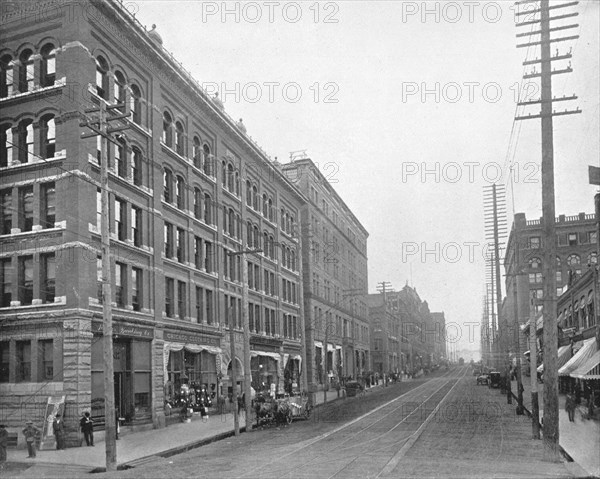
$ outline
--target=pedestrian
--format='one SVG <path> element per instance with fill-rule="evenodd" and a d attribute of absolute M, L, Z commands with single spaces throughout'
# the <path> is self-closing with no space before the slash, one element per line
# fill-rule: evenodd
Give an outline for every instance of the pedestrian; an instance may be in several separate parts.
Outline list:
<path fill-rule="evenodd" d="M 575 405 L 573 396 L 571 394 L 567 394 L 565 405 L 565 409 L 568 414 L 569 420 L 570 422 L 574 422 L 575 409 Z"/>
<path fill-rule="evenodd" d="M 57 413 L 53 422 L 53 432 L 55 436 L 56 442 L 56 446 L 57 450 L 61 450 L 66 449 L 65 442 L 64 420 L 62 418 L 60 413 Z"/>
<path fill-rule="evenodd" d="M 0 468 L 4 468 L 4 464 L 7 460 L 8 433 L 4 424 L 0 424 Z"/>
<path fill-rule="evenodd" d="M 40 429 L 33 425 L 33 421 L 28 420 L 25 427 L 22 431 L 25 438 L 28 450 L 28 458 L 36 458 L 36 446 L 35 442 L 40 433 Z"/>
<path fill-rule="evenodd" d="M 80 422 L 81 431 L 83 432 L 87 447 L 88 446 L 94 446 L 93 429 L 93 421 L 90 416 L 90 412 L 86 411 Z"/>

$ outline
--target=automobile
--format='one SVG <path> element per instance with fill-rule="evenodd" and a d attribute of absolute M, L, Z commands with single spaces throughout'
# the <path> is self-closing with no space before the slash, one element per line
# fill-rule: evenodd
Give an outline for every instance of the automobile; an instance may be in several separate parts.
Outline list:
<path fill-rule="evenodd" d="M 476 380 L 477 381 L 477 385 L 487 385 L 488 383 L 488 375 L 486 374 L 482 374 L 478 376 Z"/>
<path fill-rule="evenodd" d="M 473 376 L 479 376 L 483 373 L 481 369 L 477 368 L 476 367 L 473 371 Z"/>
<path fill-rule="evenodd" d="M 497 371 L 493 371 L 489 373 L 489 377 L 488 384 L 489 382 L 489 387 L 494 388 L 500 388 L 501 377 L 501 373 Z"/>
<path fill-rule="evenodd" d="M 346 393 L 348 397 L 352 397 L 356 396 L 358 392 L 363 392 L 364 388 L 360 382 L 356 381 L 350 381 L 346 383 Z"/>

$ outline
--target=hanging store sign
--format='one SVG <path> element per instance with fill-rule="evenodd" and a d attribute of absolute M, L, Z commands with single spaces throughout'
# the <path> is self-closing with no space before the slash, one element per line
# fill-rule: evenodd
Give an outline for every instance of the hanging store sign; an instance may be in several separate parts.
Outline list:
<path fill-rule="evenodd" d="M 118 324 L 113 324 L 113 336 L 118 336 L 139 338 L 144 339 L 153 339 L 154 335 L 153 329 L 144 327 L 127 325 L 120 324 L 116 323 Z M 92 332 L 98 334 L 103 334 L 103 322 L 92 322 Z"/>
<path fill-rule="evenodd" d="M 220 347 L 220 338 L 216 337 L 206 334 L 202 334 L 187 332 L 176 332 L 164 331 L 164 337 L 165 341 L 177 342 L 182 343 L 188 343 L 204 345 L 208 345 Z"/>

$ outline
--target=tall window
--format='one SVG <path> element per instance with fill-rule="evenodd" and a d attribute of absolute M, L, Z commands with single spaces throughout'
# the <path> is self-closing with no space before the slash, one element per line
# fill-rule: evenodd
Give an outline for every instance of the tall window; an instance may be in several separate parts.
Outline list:
<path fill-rule="evenodd" d="M 142 289 L 143 285 L 142 278 L 142 270 L 138 268 L 132 267 L 131 292 L 131 301 L 132 307 L 134 311 L 140 311 L 142 307 Z"/>
<path fill-rule="evenodd" d="M 184 131 L 183 126 L 181 122 L 177 121 L 175 126 L 176 130 L 176 135 L 175 139 L 176 147 L 176 152 L 181 155 L 184 155 Z"/>
<path fill-rule="evenodd" d="M 31 305 L 33 297 L 33 257 L 31 256 L 19 257 L 19 274 L 18 281 L 19 300 L 21 305 Z"/>
<path fill-rule="evenodd" d="M 124 307 L 126 302 L 126 266 L 121 263 L 115 263 L 115 297 L 116 303 L 118 307 Z"/>
<path fill-rule="evenodd" d="M 16 341 L 16 382 L 27 382 L 31 381 L 31 341 Z"/>
<path fill-rule="evenodd" d="M 109 85 L 108 70 L 109 69 L 107 61 L 101 56 L 96 57 L 96 89 L 97 95 L 104 99 L 104 100 L 108 100 Z"/>
<path fill-rule="evenodd" d="M 205 193 L 204 198 L 204 222 L 207 224 L 212 224 L 212 201 L 210 195 L 207 193 Z"/>
<path fill-rule="evenodd" d="M 12 299 L 12 286 L 11 279 L 12 275 L 11 258 L 0 259 L 0 307 L 9 307 Z"/>
<path fill-rule="evenodd" d="M 201 220 L 202 218 L 202 193 L 200 189 L 195 187 L 194 192 L 194 214 L 195 218 Z"/>
<path fill-rule="evenodd" d="M 205 241 L 204 244 L 205 248 L 204 253 L 204 267 L 206 272 L 213 272 L 213 245 L 211 242 Z"/>
<path fill-rule="evenodd" d="M 185 194 L 186 190 L 184 178 L 180 176 L 177 176 L 176 189 L 177 203 L 177 207 L 182 210 L 185 209 Z"/>
<path fill-rule="evenodd" d="M 162 138 L 162 142 L 169 147 L 173 147 L 172 118 L 168 112 L 164 112 L 163 117 L 163 125 Z"/>
<path fill-rule="evenodd" d="M 196 286 L 195 290 L 196 302 L 196 323 L 203 323 L 204 307 L 204 291 L 202 287 Z"/>
<path fill-rule="evenodd" d="M 41 382 L 53 380 L 54 376 L 53 359 L 54 352 L 53 339 L 37 340 L 38 366 L 38 381 Z"/>
<path fill-rule="evenodd" d="M 0 58 L 0 98 L 5 98 L 12 95 L 13 91 L 14 77 L 14 61 L 10 55 L 5 55 Z"/>
<path fill-rule="evenodd" d="M 142 121 L 141 104 L 141 91 L 137 85 L 131 85 L 130 107 L 130 111 L 132 116 L 132 121 L 137 124 L 140 125 Z"/>
<path fill-rule="evenodd" d="M 213 176 L 213 172 L 214 170 L 212 167 L 211 162 L 212 162 L 209 145 L 205 144 L 203 146 L 203 170 L 205 174 L 209 176 Z"/>
<path fill-rule="evenodd" d="M 31 120 L 22 120 L 18 126 L 18 155 L 20 163 L 25 163 L 32 162 L 34 158 L 34 137 L 33 124 Z"/>
<path fill-rule="evenodd" d="M 142 212 L 141 208 L 132 205 L 131 210 L 131 228 L 132 238 L 134 246 L 140 247 L 142 244 Z"/>
<path fill-rule="evenodd" d="M 0 234 L 3 235 L 10 234 L 12 227 L 12 215 L 13 211 L 12 202 L 12 191 L 9 189 L 0 191 Z"/>
<path fill-rule="evenodd" d="M 167 317 L 173 317 L 173 309 L 174 287 L 174 279 L 170 278 L 165 278 L 165 313 Z"/>
<path fill-rule="evenodd" d="M 193 162 L 195 167 L 199 169 L 202 167 L 202 149 L 200 141 L 198 137 L 194 137 L 193 140 Z"/>
<path fill-rule="evenodd" d="M 34 74 L 34 66 L 33 53 L 31 50 L 27 49 L 22 52 L 20 56 L 19 81 L 19 89 L 21 93 L 32 91 L 34 88 L 35 77 Z"/>
<path fill-rule="evenodd" d="M 171 203 L 173 199 L 173 176 L 172 172 L 168 169 L 164 169 L 163 182 L 163 198 L 166 203 Z"/>
<path fill-rule="evenodd" d="M 214 313 L 213 300 L 214 302 L 213 295 L 213 291 L 209 290 L 206 290 L 206 322 L 209 324 L 213 324 L 214 320 Z"/>
<path fill-rule="evenodd" d="M 120 71 L 116 71 L 114 77 L 114 102 L 119 104 L 123 104 L 123 107 L 119 108 L 120 111 L 124 113 L 125 112 L 126 92 L 126 80 L 124 76 Z"/>
<path fill-rule="evenodd" d="M 133 183 L 137 186 L 141 186 L 143 182 L 142 171 L 142 153 L 137 147 L 133 147 L 132 151 L 131 174 Z"/>
<path fill-rule="evenodd" d="M 173 254 L 173 225 L 165 222 L 164 227 L 164 242 L 165 248 L 164 253 L 166 258 L 172 258 Z"/>
<path fill-rule="evenodd" d="M 178 280 L 178 292 L 177 299 L 178 317 L 181 319 L 185 319 L 186 311 L 186 283 Z"/>
<path fill-rule="evenodd" d="M 177 240 L 176 238 L 177 243 L 176 247 L 177 251 L 177 258 L 178 262 L 183 263 L 185 262 L 185 232 L 182 228 L 177 228 Z"/>
<path fill-rule="evenodd" d="M 28 186 L 19 189 L 19 227 L 22 232 L 28 231 L 32 231 L 33 223 L 33 211 L 34 207 L 33 196 L 33 186 Z"/>
<path fill-rule="evenodd" d="M 10 124 L 0 126 L 0 167 L 4 167 L 8 166 L 12 164 L 13 158 L 13 149 L 14 145 L 13 132 L 12 128 Z"/>
<path fill-rule="evenodd" d="M 40 290 L 41 298 L 44 303 L 54 303 L 55 297 L 56 273 L 55 253 L 50 254 L 45 254 L 40 256 L 41 263 L 40 274 Z"/>
<path fill-rule="evenodd" d="M 194 264 L 196 269 L 200 269 L 203 267 L 202 256 L 203 247 L 202 243 L 202 239 L 198 237 L 194 237 Z"/>
<path fill-rule="evenodd" d="M 126 147 L 125 143 L 122 139 L 118 139 L 118 145 L 114 148 L 115 154 L 115 166 L 116 172 L 119 177 L 126 178 Z"/>
<path fill-rule="evenodd" d="M 126 204 L 123 200 L 115 199 L 115 233 L 117 234 L 117 238 L 121 241 L 126 241 Z"/>
<path fill-rule="evenodd" d="M 56 139 L 55 120 L 53 115 L 45 115 L 40 122 L 40 153 L 43 158 L 52 158 L 55 156 L 56 148 Z"/>

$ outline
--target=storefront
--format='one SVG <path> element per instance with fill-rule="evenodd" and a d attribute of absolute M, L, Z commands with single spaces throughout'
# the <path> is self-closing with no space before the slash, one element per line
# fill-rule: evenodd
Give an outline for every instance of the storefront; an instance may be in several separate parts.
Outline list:
<path fill-rule="evenodd" d="M 251 351 L 251 364 L 252 386 L 256 392 L 270 395 L 283 394 L 284 388 L 283 379 L 280 384 L 279 378 L 283 378 L 283 367 L 281 363 L 281 355 L 278 353 L 262 351 Z"/>
<path fill-rule="evenodd" d="M 302 388 L 301 382 L 302 362 L 302 356 L 299 354 L 293 355 L 285 353 L 283 361 L 285 365 L 284 372 L 284 392 L 291 395 L 296 395 L 300 393 Z"/>
<path fill-rule="evenodd" d="M 113 326 L 113 356 L 115 407 L 118 416 L 124 418 L 124 424 L 152 422 L 151 402 L 152 381 L 151 366 L 151 353 L 153 334 L 153 329 L 116 323 Z M 102 332 L 103 326 L 101 322 L 92 322 L 93 335 L 91 350 L 91 414 L 98 422 L 102 422 L 105 414 L 104 401 L 104 369 Z"/>

